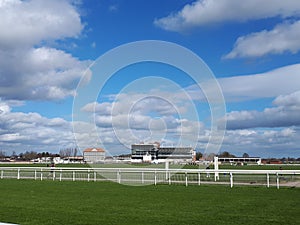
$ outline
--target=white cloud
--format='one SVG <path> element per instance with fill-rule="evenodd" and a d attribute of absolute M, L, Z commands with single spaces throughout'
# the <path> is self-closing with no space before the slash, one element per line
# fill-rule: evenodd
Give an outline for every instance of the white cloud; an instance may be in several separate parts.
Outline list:
<path fill-rule="evenodd" d="M 78 81 L 86 69 L 89 62 L 82 62 L 61 50 L 45 47 L 39 48 L 32 48 L 25 51 L 5 52 L 0 52 L 0 73 L 3 74 L 0 83 L 0 94 L 4 99 L 33 100 L 39 100 L 46 99 L 50 100 L 55 99 L 62 99 L 68 96 L 73 95 Z"/>
<path fill-rule="evenodd" d="M 179 95 L 177 99 L 176 93 L 158 93 L 158 91 L 154 97 L 150 94 L 136 93 L 125 93 L 119 94 L 113 102 L 90 103 L 83 107 L 82 111 L 90 113 L 91 116 L 96 116 L 91 121 L 95 120 L 97 126 L 101 134 L 100 139 L 105 139 L 102 134 L 101 130 L 114 129 L 113 135 L 114 139 L 118 140 L 128 148 L 130 148 L 130 144 L 142 141 L 155 141 L 168 140 L 168 144 L 172 141 L 175 146 L 177 142 L 195 144 L 197 140 L 199 132 L 203 132 L 205 128 L 202 122 L 197 121 L 198 117 L 194 118 L 188 114 L 187 109 L 183 110 L 184 106 L 187 106 L 187 99 Z"/>
<path fill-rule="evenodd" d="M 89 103 L 82 108 L 81 110 L 85 112 L 91 112 L 89 113 L 95 112 L 100 115 L 111 115 L 112 111 L 113 104 L 109 102 L 97 103 L 99 102 L 92 102 L 94 103 Z"/>
<path fill-rule="evenodd" d="M 256 99 L 267 98 L 272 98 L 276 97 L 280 95 L 286 95 L 299 90 L 300 78 L 300 64 L 293 64 L 262 73 L 258 74 L 244 75 L 227 77 L 218 79 L 221 88 L 226 101 L 227 102 L 231 102 L 244 101 Z M 198 100 L 205 101 L 205 96 L 198 89 L 196 85 L 193 85 L 187 88 L 187 92 L 191 95 L 194 100 Z"/>
<path fill-rule="evenodd" d="M 11 111 L 11 107 L 7 104 L 1 101 L 0 102 L 0 115 L 7 113 Z"/>
<path fill-rule="evenodd" d="M 288 95 L 281 95 L 279 96 L 273 101 L 274 105 L 285 107 L 291 107 L 289 108 L 299 109 L 300 111 L 300 91 L 298 91 L 293 93 L 292 93 Z"/>
<path fill-rule="evenodd" d="M 232 51 L 225 56 L 227 59 L 243 57 L 260 57 L 269 54 L 281 54 L 285 52 L 297 53 L 300 49 L 300 40 L 299 42 L 300 34 L 300 21 L 295 21 L 297 22 L 291 23 L 286 22 L 282 24 L 277 25 L 274 29 L 270 30 L 264 30 L 256 33 L 252 33 L 238 38 Z"/>
<path fill-rule="evenodd" d="M 221 150 L 244 153 L 246 150 L 253 155 L 272 155 L 272 146 L 277 155 L 295 155 L 292 151 L 296 151 L 298 141 L 296 137 L 299 137 L 299 109 L 300 99 L 299 95 L 300 71 L 300 64 L 296 64 L 280 68 L 260 74 L 237 76 L 222 78 L 218 80 L 228 102 L 241 101 L 265 98 L 275 98 L 273 102 L 274 107 L 267 108 L 262 111 L 240 111 L 228 113 L 228 130 L 225 137 L 225 143 Z M 100 139 L 105 141 L 106 135 L 111 135 L 114 144 L 118 143 L 119 146 L 125 145 L 124 149 L 130 149 L 130 144 L 141 141 L 155 141 L 160 140 L 169 144 L 176 144 L 176 138 L 180 137 L 186 140 L 192 139 L 195 140 L 193 134 L 197 134 L 198 145 L 202 152 L 206 148 L 208 141 L 214 142 L 210 137 L 211 132 L 203 123 L 184 117 L 180 119 L 175 116 L 174 105 L 180 109 L 188 99 L 186 96 L 177 93 L 167 92 L 163 93 L 155 90 L 162 99 L 156 98 L 146 98 L 152 94 L 132 93 L 122 93 L 116 98 L 108 99 L 112 102 L 91 103 L 82 108 L 83 111 L 93 113 L 95 107 L 96 121 L 98 126 Z M 186 93 L 191 95 L 191 98 L 195 101 L 206 101 L 202 93 L 196 92 L 195 87 L 191 86 L 186 89 Z M 168 104 L 162 100 L 164 97 L 175 105 Z M 179 114 L 184 115 L 187 110 L 178 110 Z M 290 151 L 282 150 L 285 146 L 289 146 Z M 109 129 L 112 133 L 107 133 Z M 265 152 L 260 154 L 260 150 Z"/>
<path fill-rule="evenodd" d="M 0 0 L 0 48 L 14 48 L 18 47 L 31 46 L 45 40 L 53 40 L 62 39 L 68 37 L 74 37 L 79 36 L 83 28 L 80 16 L 75 7 L 69 1 L 61 0 L 53 0 L 49 1 L 39 0 L 24 1 L 16 0 Z"/>
<path fill-rule="evenodd" d="M 47 41 L 53 41 L 66 38 L 75 38 L 79 36 L 83 29 L 80 16 L 75 7 L 70 1 L 60 1 L 56 0 L 50 1 L 37 0 L 25 1 L 10 1 L 2 0 L 0 3 L 0 30 L 4 31 L 0 33 L 0 72 L 1 76 L 0 85 L 0 95 L 3 99 L 22 100 L 51 100 L 62 99 L 73 94 L 78 81 L 90 62 L 86 61 L 81 61 L 70 54 L 64 51 L 46 46 Z"/>
<path fill-rule="evenodd" d="M 300 126 L 300 118 L 299 114 L 300 108 L 300 90 L 289 95 L 284 96 L 280 96 L 273 101 L 275 107 L 267 108 L 260 112 L 255 110 L 251 111 L 235 111 L 228 113 L 226 117 L 227 123 L 227 129 L 244 129 L 251 128 L 268 127 L 272 128 L 277 127 L 281 127 Z"/>
<path fill-rule="evenodd" d="M 227 130 L 223 143 L 221 151 L 228 151 L 233 153 L 239 156 L 246 152 L 250 154 L 250 156 L 273 157 L 283 157 L 294 156 L 298 157 L 300 153 L 299 144 L 300 146 L 300 132 L 299 128 L 295 127 L 291 127 L 287 128 L 283 128 L 274 130 L 266 129 L 257 129 Z"/>
<path fill-rule="evenodd" d="M 166 17 L 154 20 L 154 24 L 166 30 L 173 31 L 181 31 L 195 27 L 218 23 L 222 23 L 230 21 L 237 22 L 242 22 L 246 21 L 266 18 L 270 18 L 278 16 L 285 18 L 293 16 L 300 16 L 300 5 L 298 0 L 288 0 L 284 1 L 280 0 L 245 0 L 241 1 L 231 0 L 199 0 L 185 6 L 180 11 L 172 13 Z"/>
<path fill-rule="evenodd" d="M 107 115 L 127 114 L 131 112 L 137 112 L 141 113 L 146 114 L 153 112 L 157 113 L 161 116 L 164 115 L 166 116 L 176 114 L 182 114 L 186 113 L 188 105 L 193 104 L 192 99 L 185 93 L 179 92 L 171 92 L 156 90 L 150 90 L 148 94 L 142 93 L 130 92 L 132 93 L 122 93 L 109 97 L 114 102 L 104 102 L 100 103 L 96 102 L 86 104 L 81 110 L 87 112 L 95 112 L 102 115 L 104 114 Z"/>
<path fill-rule="evenodd" d="M 211 131 L 204 127 L 201 122 L 187 120 L 183 118 L 179 119 L 171 116 L 158 118 L 154 118 L 140 114 L 131 115 L 136 127 L 127 127 L 123 125 L 127 122 L 125 115 L 120 114 L 117 118 L 116 127 L 108 126 L 99 126 L 97 127 L 93 124 L 75 121 L 74 123 L 77 127 L 75 135 L 80 146 L 81 150 L 86 147 L 95 146 L 102 146 L 109 151 L 109 154 L 113 155 L 130 152 L 130 144 L 142 141 L 155 141 L 160 140 L 167 145 L 187 144 L 191 136 L 194 142 L 193 134 L 197 134 L 198 145 L 203 152 L 210 138 Z M 0 115 L 0 144 L 2 149 L 9 152 L 10 151 L 22 152 L 26 150 L 44 151 L 57 152 L 60 148 L 73 147 L 76 145 L 73 134 L 71 123 L 61 118 L 57 118 L 49 119 L 37 113 L 27 113 L 13 112 L 5 101 L 0 101 L 0 109 L 4 109 Z M 299 154 L 299 150 L 300 130 L 296 127 L 292 127 L 268 129 L 253 129 L 249 128 L 245 129 L 229 130 L 226 133 L 222 150 L 227 150 L 235 154 L 241 154 L 247 152 L 253 156 L 266 156 L 270 155 L 289 156 L 293 156 Z M 291 111 L 300 112 L 294 107 L 299 105 L 299 92 L 288 95 L 280 96 L 274 100 L 274 109 L 281 107 L 286 108 Z M 276 112 L 267 112 L 269 117 L 273 116 L 276 120 Z M 253 121 L 253 115 L 249 114 L 247 118 Z M 107 115 L 103 115 L 104 120 L 110 117 Z M 186 141 L 180 140 L 180 137 Z M 168 131 L 166 135 L 166 131 L 166 127 Z"/>
<path fill-rule="evenodd" d="M 44 117 L 37 113 L 31 113 L 13 112 L 8 108 L 10 108 L 6 102 L 0 100 L 0 109 L 2 109 L 2 113 L 0 113 L 0 144 L 1 148 L 10 151 L 20 151 L 22 152 L 26 150 L 41 151 L 45 151 L 58 152 L 62 148 L 70 147 L 71 146 L 75 147 L 75 144 L 70 123 L 66 121 L 61 118 L 57 118 L 49 119 Z M 9 110 L 4 111 L 3 108 L 7 109 Z"/>

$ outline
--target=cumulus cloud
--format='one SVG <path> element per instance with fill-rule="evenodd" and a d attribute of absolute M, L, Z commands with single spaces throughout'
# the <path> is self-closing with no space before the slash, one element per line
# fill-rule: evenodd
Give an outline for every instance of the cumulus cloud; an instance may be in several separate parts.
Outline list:
<path fill-rule="evenodd" d="M 300 119 L 299 115 L 300 105 L 300 91 L 298 91 L 288 95 L 280 96 L 273 101 L 275 107 L 267 108 L 262 111 L 255 111 L 257 110 L 249 111 L 235 111 L 228 113 L 226 117 L 227 123 L 227 129 L 243 129 L 265 127 L 273 128 L 276 127 L 281 127 L 300 126 Z"/>
<path fill-rule="evenodd" d="M 49 100 L 62 99 L 73 94 L 78 81 L 86 69 L 89 62 L 82 62 L 63 51 L 46 47 L 42 47 L 40 48 L 32 48 L 25 51 L 17 51 L 14 53 L 4 53 L 0 51 L 0 74 L 2 74 L 0 84 L 0 94 L 3 99 L 32 100 Z M 7 58 L 7 54 L 11 54 L 11 58 Z"/>
<path fill-rule="evenodd" d="M 228 59 L 246 57 L 260 57 L 269 54 L 281 54 L 285 52 L 295 53 L 299 52 L 300 48 L 300 44 L 299 40 L 300 36 L 300 21 L 295 21 L 297 22 L 291 23 L 286 22 L 282 24 L 277 25 L 274 29 L 270 30 L 264 30 L 256 33 L 252 33 L 238 38 L 234 46 L 233 50 L 224 57 Z"/>
<path fill-rule="evenodd" d="M 57 152 L 61 148 L 66 147 L 75 146 L 72 132 L 70 123 L 66 121 L 61 118 L 57 118 L 49 119 L 44 117 L 37 113 L 32 113 L 12 112 L 9 105 L 5 101 L 0 101 L 0 142 L 1 148 L 5 150 L 16 151 L 32 150 L 39 151 L 50 151 Z"/>
<path fill-rule="evenodd" d="M 258 0 L 246 0 L 242 1 L 228 0 L 199 0 L 185 6 L 180 11 L 172 13 L 166 17 L 154 20 L 154 24 L 166 30 L 179 32 L 188 29 L 196 27 L 208 25 L 216 23 L 222 23 L 232 21 L 237 22 L 242 22 L 246 21 L 266 18 L 270 18 L 278 16 L 285 18 L 293 16 L 300 16 L 300 6 L 298 0 L 289 0 L 285 1 L 277 0 L 266 0 L 262 1 Z"/>
<path fill-rule="evenodd" d="M 192 99 L 184 90 L 178 91 L 163 91 L 157 89 L 151 90 L 147 94 L 143 93 L 132 92 L 128 93 L 122 93 L 115 95 L 111 95 L 109 101 L 105 102 L 95 102 L 89 103 L 82 107 L 81 111 L 88 112 L 94 112 L 98 114 L 112 115 L 123 114 L 129 114 L 132 112 L 137 112 L 141 114 L 148 114 L 154 112 L 160 116 L 164 115 L 165 116 L 177 114 L 185 114 L 187 111 L 187 107 L 192 107 L 191 104 L 195 104 Z"/>
<path fill-rule="evenodd" d="M 242 154 L 246 152 L 250 154 L 250 156 L 273 157 L 281 157 L 296 156 L 300 154 L 299 143 L 300 145 L 300 132 L 299 128 L 295 127 L 290 127 L 286 128 L 280 128 L 275 130 L 265 129 L 250 129 L 232 130 L 228 130 L 225 135 L 221 151 L 227 151 L 232 152 L 238 156 L 242 156 Z"/>
<path fill-rule="evenodd" d="M 187 110 L 175 110 L 174 105 L 176 105 L 177 109 L 181 108 L 188 98 L 180 94 L 169 92 L 159 94 L 160 97 L 169 96 L 165 97 L 175 104 L 173 105 L 168 102 L 158 98 L 146 98 L 150 95 L 134 93 L 121 93 L 118 99 L 113 98 L 109 100 L 112 102 L 91 103 L 82 108 L 84 112 L 95 113 L 95 118 L 98 129 L 111 129 L 116 128 L 117 132 L 112 132 L 115 141 L 118 135 L 123 142 L 128 144 L 136 142 L 150 140 L 155 141 L 157 136 L 168 143 L 174 143 L 175 138 L 180 136 L 187 140 L 191 137 L 194 138 L 191 134 L 197 134 L 198 145 L 204 151 L 209 140 L 213 143 L 210 130 L 201 122 L 184 117 L 179 119 L 176 115 L 176 111 L 181 115 L 185 115 Z M 273 102 L 274 107 L 268 108 L 261 112 L 257 111 L 243 111 L 231 112 L 227 114 L 229 132 L 225 133 L 232 138 L 232 144 L 242 141 L 239 146 L 251 145 L 251 137 L 259 131 L 254 130 L 262 127 L 275 128 L 274 132 L 280 127 L 288 127 L 279 135 L 287 134 L 291 126 L 298 126 L 299 122 L 298 110 L 299 102 L 299 81 L 300 64 L 295 64 L 270 71 L 260 74 L 237 76 L 222 78 L 218 80 L 225 96 L 226 100 L 230 102 L 267 98 L 276 98 Z M 191 97 L 193 101 L 205 101 L 205 97 L 195 86 L 189 86 L 185 91 Z M 265 134 L 260 142 L 267 143 L 267 137 Z M 167 130 L 168 135 L 164 136 L 163 133 Z M 237 135 L 234 139 L 232 134 L 233 132 Z M 253 146 L 258 144 L 253 141 Z M 279 146 L 278 142 L 273 144 Z M 189 109 L 189 107 L 183 107 L 182 108 Z"/>
<path fill-rule="evenodd" d="M 44 40 L 53 40 L 62 39 L 68 37 L 74 37 L 79 36 L 83 28 L 80 16 L 75 7 L 69 1 L 53 0 L 49 1 L 37 0 L 26 1 L 16 0 L 0 0 L 0 31 L 0 48 L 5 48 L 3 49 L 30 46 L 37 44 Z"/>
<path fill-rule="evenodd" d="M 255 99 L 264 98 L 276 97 L 280 95 L 285 95 L 299 90 L 300 76 L 300 64 L 291 65 L 279 68 L 259 74 L 248 75 L 227 77 L 228 78 L 222 78 L 218 80 L 222 89 L 224 95 L 227 101 L 239 101 Z"/>
<path fill-rule="evenodd" d="M 117 140 L 113 139 L 113 130 L 104 128 L 101 128 L 101 135 L 103 138 L 103 143 L 99 143 L 99 134 L 96 132 L 89 133 L 88 131 L 93 130 L 94 126 L 86 122 L 74 121 L 74 124 L 61 118 L 60 117 L 52 118 L 48 118 L 43 116 L 38 113 L 31 113 L 15 112 L 10 108 L 12 103 L 0 100 L 0 145 L 2 150 L 7 151 L 9 155 L 12 151 L 16 151 L 18 153 L 26 151 L 24 150 L 43 152 L 41 151 L 46 151 L 55 153 L 64 148 L 76 147 L 79 145 L 81 151 L 88 147 L 95 146 L 101 146 L 101 144 L 116 144 Z M 79 127 L 74 134 L 72 127 L 74 125 Z M 91 145 L 92 143 L 96 145 Z"/>
<path fill-rule="evenodd" d="M 243 75 L 237 76 L 232 76 L 218 79 L 221 88 L 226 101 L 227 102 L 234 102 L 265 98 L 274 98 L 280 95 L 286 95 L 299 90 L 300 76 L 300 64 L 293 64 L 262 73 L 258 74 Z M 196 85 L 192 85 L 187 88 L 187 91 L 191 96 L 194 100 L 198 100 L 203 101 L 206 97 L 198 90 Z"/>
<path fill-rule="evenodd" d="M 79 36 L 84 27 L 75 6 L 71 4 L 71 1 L 44 1 L 40 0 L 22 1 L 15 0 L 11 1 L 2 0 L 0 4 L 0 29 L 6 32 L 0 32 L 0 95 L 3 99 L 26 100 L 52 100 L 61 99 L 74 94 L 74 89 L 79 79 L 86 69 L 89 61 L 81 61 L 65 51 L 46 46 L 47 41 L 53 41 L 66 38 L 75 38 Z"/>
<path fill-rule="evenodd" d="M 174 144 L 179 142 L 182 143 L 189 143 L 194 144 L 197 142 L 198 134 L 203 131 L 205 127 L 203 123 L 198 121 L 198 117 L 192 117 L 188 115 L 187 110 L 183 110 L 185 104 L 187 105 L 186 99 L 176 98 L 176 93 L 162 93 L 158 94 L 160 97 L 139 93 L 134 93 L 123 93 L 111 102 L 105 102 L 99 103 L 95 102 L 85 105 L 82 109 L 83 112 L 91 113 L 100 133 L 102 129 L 112 129 L 114 139 L 118 140 L 122 143 L 123 140 L 126 147 L 130 149 L 130 144 L 142 141 L 157 141 L 168 140 L 169 144 L 172 140 Z M 168 98 L 172 95 L 172 99 Z M 103 139 L 102 134 L 100 139 Z"/>
<path fill-rule="evenodd" d="M 273 101 L 274 105 L 285 107 L 290 107 L 295 109 L 299 109 L 300 111 L 300 91 L 298 91 L 293 93 L 292 93 L 288 95 L 281 95 L 279 96 Z"/>

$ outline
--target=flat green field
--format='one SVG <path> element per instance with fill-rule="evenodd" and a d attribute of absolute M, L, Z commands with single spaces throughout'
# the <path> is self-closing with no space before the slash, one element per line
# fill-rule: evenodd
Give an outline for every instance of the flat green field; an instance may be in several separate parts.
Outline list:
<path fill-rule="evenodd" d="M 129 167 L 138 168 L 138 167 L 145 168 L 165 168 L 165 164 L 109 164 L 90 164 L 92 165 L 86 164 L 57 164 L 56 167 L 59 168 L 63 167 L 78 168 L 87 168 L 91 167 L 96 168 L 125 168 Z M 281 169 L 286 170 L 300 170 L 300 166 L 299 164 L 295 165 L 291 164 L 268 165 L 248 165 L 240 166 L 228 165 L 224 164 L 226 165 L 221 165 L 220 164 L 219 169 L 226 169 L 249 170 L 277 170 Z M 47 167 L 47 164 L 10 164 L 0 163 L 0 167 Z M 203 165 L 175 165 L 171 164 L 170 167 L 172 169 L 184 168 L 185 169 L 204 169 L 207 167 Z M 211 165 L 210 168 L 213 169 L 213 165 Z"/>
<path fill-rule="evenodd" d="M 299 224 L 300 218 L 300 188 L 282 188 L 250 187 L 235 187 L 231 189 L 227 186 L 216 185 L 204 186 L 163 185 L 138 187 L 121 185 L 109 182 L 99 182 L 43 181 L 4 179 L 0 181 L 0 222 L 10 222 L 24 225 L 65 224 L 131 224 L 180 225 L 207 224 Z"/>

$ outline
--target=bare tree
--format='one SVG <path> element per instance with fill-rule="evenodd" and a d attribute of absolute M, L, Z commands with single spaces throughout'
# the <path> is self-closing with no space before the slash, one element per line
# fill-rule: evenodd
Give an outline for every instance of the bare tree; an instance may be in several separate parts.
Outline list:
<path fill-rule="evenodd" d="M 61 149 L 59 152 L 60 157 L 65 158 L 63 157 L 68 157 L 70 154 L 68 149 Z"/>
<path fill-rule="evenodd" d="M 59 152 L 60 157 L 64 158 L 65 157 L 72 157 L 70 156 L 76 157 L 78 153 L 78 149 L 76 148 L 68 148 L 64 149 L 61 149 Z"/>
<path fill-rule="evenodd" d="M 12 158 L 16 158 L 17 156 L 16 152 L 14 150 L 11 155 Z"/>
<path fill-rule="evenodd" d="M 213 157 L 216 156 L 214 153 L 211 153 L 207 154 L 207 153 L 203 155 L 204 159 L 207 160 L 211 161 L 215 158 Z"/>
<path fill-rule="evenodd" d="M 1 150 L 0 151 L 0 159 L 4 159 L 6 155 L 5 151 Z"/>
<path fill-rule="evenodd" d="M 73 150 L 73 156 L 76 157 L 78 152 L 78 150 L 79 149 L 75 148 Z"/>

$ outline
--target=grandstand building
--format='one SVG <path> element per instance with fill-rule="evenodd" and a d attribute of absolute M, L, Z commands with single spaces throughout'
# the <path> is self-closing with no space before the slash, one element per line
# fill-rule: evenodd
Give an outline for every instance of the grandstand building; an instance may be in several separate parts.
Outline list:
<path fill-rule="evenodd" d="M 149 144 L 134 144 L 131 146 L 131 150 L 132 154 L 131 156 L 132 162 L 142 162 L 149 161 L 151 155 L 151 161 L 154 161 L 163 162 L 167 160 L 178 161 L 183 162 L 188 162 L 195 161 L 196 154 L 195 150 L 191 147 L 161 147 L 159 143 L 155 143 L 151 144 L 147 143 Z"/>
<path fill-rule="evenodd" d="M 100 162 L 105 160 L 105 150 L 104 150 L 101 148 L 88 148 L 83 151 L 83 157 L 85 162 L 90 163 L 95 163 Z"/>

